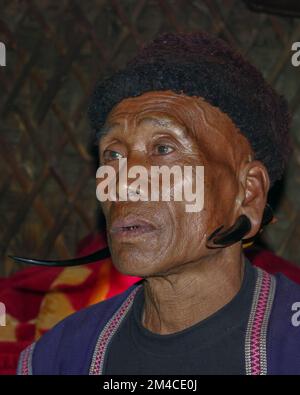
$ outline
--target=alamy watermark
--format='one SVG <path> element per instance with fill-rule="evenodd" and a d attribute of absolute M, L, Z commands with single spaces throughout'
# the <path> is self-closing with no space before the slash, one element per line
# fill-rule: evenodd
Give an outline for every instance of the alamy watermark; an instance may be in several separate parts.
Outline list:
<path fill-rule="evenodd" d="M 113 166 L 105 165 L 99 167 L 96 174 L 96 178 L 102 181 L 97 184 L 96 195 L 98 200 L 102 202 L 109 201 L 172 201 L 170 200 L 187 202 L 185 206 L 186 212 L 198 212 L 202 210 L 204 205 L 204 166 L 183 166 L 175 165 L 171 167 L 165 166 L 151 166 L 149 171 L 145 166 L 133 166 L 127 169 L 127 158 L 121 158 L 119 161 L 119 168 L 117 174 Z M 128 179 L 133 179 L 130 183 Z"/>
<path fill-rule="evenodd" d="M 291 50 L 296 52 L 292 55 L 291 62 L 294 67 L 296 67 L 300 66 L 300 42 L 294 42 L 292 45 Z"/>
<path fill-rule="evenodd" d="M 6 308 L 4 303 L 0 302 L 0 327 L 2 326 L 6 326 Z"/>
<path fill-rule="evenodd" d="M 292 304 L 291 310 L 296 313 L 292 314 L 291 322 L 294 327 L 300 327 L 300 302 L 296 302 Z"/>
<path fill-rule="evenodd" d="M 0 42 L 0 66 L 2 67 L 6 66 L 6 48 L 4 43 L 2 42 Z"/>

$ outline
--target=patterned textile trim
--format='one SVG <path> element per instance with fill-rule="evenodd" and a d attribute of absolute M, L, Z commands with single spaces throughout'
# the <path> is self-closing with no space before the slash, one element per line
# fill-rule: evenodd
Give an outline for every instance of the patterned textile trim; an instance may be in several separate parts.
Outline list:
<path fill-rule="evenodd" d="M 18 363 L 17 371 L 17 375 L 31 375 L 33 374 L 32 369 L 32 357 L 33 353 L 36 343 L 34 342 L 28 346 L 21 352 Z"/>
<path fill-rule="evenodd" d="M 113 336 L 126 316 L 132 305 L 136 294 L 138 290 L 143 285 L 138 285 L 129 295 L 112 317 L 107 323 L 101 332 L 98 338 L 95 348 L 89 372 L 89 375 L 99 375 L 103 374 L 103 367 L 107 349 L 110 342 Z"/>
<path fill-rule="evenodd" d="M 260 269 L 256 268 L 258 275 L 254 293 L 252 305 L 246 333 L 245 352 L 246 374 L 249 375 L 267 375 L 267 351 L 266 347 L 267 339 L 267 333 L 269 320 L 274 298 L 276 286 L 276 281 L 275 277 Z"/>

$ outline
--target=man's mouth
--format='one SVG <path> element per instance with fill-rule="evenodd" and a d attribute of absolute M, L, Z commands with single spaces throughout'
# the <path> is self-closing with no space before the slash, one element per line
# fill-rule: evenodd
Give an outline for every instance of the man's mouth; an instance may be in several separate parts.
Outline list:
<path fill-rule="evenodd" d="M 157 229 L 152 223 L 148 221 L 143 219 L 139 219 L 138 217 L 134 216 L 130 216 L 118 219 L 113 222 L 110 228 L 110 233 L 114 236 L 128 238 L 140 236 L 157 230 Z"/>

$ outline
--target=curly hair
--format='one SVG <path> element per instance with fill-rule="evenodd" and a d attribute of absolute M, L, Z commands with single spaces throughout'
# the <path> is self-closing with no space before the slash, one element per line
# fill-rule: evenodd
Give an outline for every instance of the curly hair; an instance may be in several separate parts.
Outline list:
<path fill-rule="evenodd" d="M 102 127 L 108 114 L 115 105 L 125 98 L 138 96 L 148 91 L 161 90 L 171 90 L 175 93 L 201 97 L 228 115 L 243 134 L 248 140 L 255 154 L 255 158 L 263 163 L 267 168 L 271 184 L 281 178 L 290 152 L 289 133 L 290 116 L 286 101 L 283 96 L 277 94 L 274 90 L 264 79 L 261 73 L 223 40 L 202 32 L 195 33 L 166 33 L 160 35 L 147 45 L 141 47 L 136 56 L 121 70 L 106 78 L 97 85 L 91 97 L 88 113 L 92 129 L 96 138 L 100 137 L 103 131 Z"/>

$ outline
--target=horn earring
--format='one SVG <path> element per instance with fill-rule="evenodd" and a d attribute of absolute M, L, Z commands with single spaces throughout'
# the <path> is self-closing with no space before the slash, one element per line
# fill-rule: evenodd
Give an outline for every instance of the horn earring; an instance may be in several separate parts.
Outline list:
<path fill-rule="evenodd" d="M 235 243 L 239 241 L 250 231 L 251 227 L 251 223 L 249 219 L 246 215 L 239 216 L 234 224 L 226 230 L 222 232 L 220 232 L 224 225 L 223 225 L 217 229 L 208 237 L 206 245 L 207 248 L 213 249 L 226 247 Z"/>
<path fill-rule="evenodd" d="M 210 249 L 223 248 L 231 245 L 239 241 L 243 240 L 244 236 L 251 230 L 251 223 L 249 219 L 246 215 L 239 216 L 234 224 L 226 230 L 222 232 L 220 231 L 224 228 L 224 224 L 211 233 L 207 240 L 206 247 Z M 273 211 L 269 204 L 267 204 L 264 210 L 260 231 L 265 226 L 273 220 Z M 255 236 L 244 240 L 248 243 L 252 242 Z"/>
<path fill-rule="evenodd" d="M 108 246 L 103 249 L 95 252 L 89 255 L 81 257 L 71 259 L 63 260 L 46 260 L 29 258 L 7 255 L 17 263 L 21 263 L 37 265 L 41 266 L 60 267 L 65 267 L 76 266 L 95 262 L 106 259 L 110 257 L 110 252 Z"/>
<path fill-rule="evenodd" d="M 239 241 L 251 230 L 251 223 L 249 219 L 246 215 L 241 215 L 237 220 L 235 224 L 228 229 L 222 232 L 220 231 L 225 227 L 223 225 L 219 227 L 208 237 L 206 246 L 213 249 L 226 247 Z M 74 266 L 91 263 L 106 259 L 110 257 L 110 252 L 108 247 L 105 248 L 89 255 L 77 258 L 65 260 L 50 260 L 36 259 L 14 256 L 9 255 L 10 258 L 17 262 L 36 265 L 56 267 L 63 267 Z M 261 229 L 273 220 L 273 209 L 267 204 L 265 208 L 261 224 Z M 244 239 L 247 243 L 252 241 L 255 237 Z"/>

